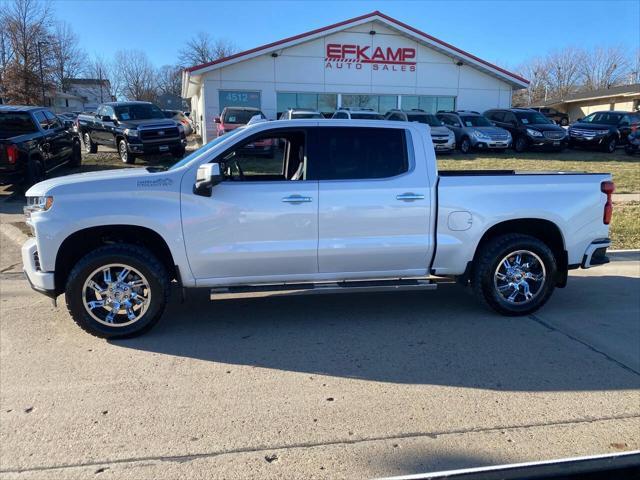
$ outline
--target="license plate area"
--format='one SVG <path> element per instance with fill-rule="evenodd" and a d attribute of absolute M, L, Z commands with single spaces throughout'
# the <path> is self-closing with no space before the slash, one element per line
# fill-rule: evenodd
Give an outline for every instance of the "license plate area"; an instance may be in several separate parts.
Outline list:
<path fill-rule="evenodd" d="M 159 152 L 164 152 L 169 151 L 169 146 L 167 145 L 163 145 L 159 146 Z"/>

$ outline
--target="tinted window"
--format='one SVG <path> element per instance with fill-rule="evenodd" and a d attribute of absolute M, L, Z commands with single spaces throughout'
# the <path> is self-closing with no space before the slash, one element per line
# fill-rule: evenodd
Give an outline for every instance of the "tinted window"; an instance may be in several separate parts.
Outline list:
<path fill-rule="evenodd" d="M 446 125 L 458 127 L 460 126 L 458 119 L 454 116 L 450 115 L 442 115 L 437 118 L 440 118 L 445 124 Z"/>
<path fill-rule="evenodd" d="M 59 119 L 49 111 L 45 111 L 45 116 L 49 122 L 51 126 L 51 128 L 58 128 L 62 126 L 62 125 Z"/>
<path fill-rule="evenodd" d="M 34 113 L 34 116 L 36 120 L 40 125 L 40 127 L 44 130 L 48 129 L 49 125 L 48 121 L 45 116 L 43 111 L 38 111 Z"/>
<path fill-rule="evenodd" d="M 618 113 L 602 112 L 597 112 L 589 115 L 581 120 L 581 123 L 606 124 L 604 125 L 617 125 L 623 115 Z"/>
<path fill-rule="evenodd" d="M 166 118 L 164 113 L 156 105 L 143 103 L 141 104 L 134 104 L 115 106 L 114 110 L 118 119 L 123 121 L 132 120 L 161 119 Z M 104 108 L 99 109 L 99 115 L 106 115 L 106 109 Z"/>
<path fill-rule="evenodd" d="M 340 119 L 344 119 L 348 118 L 347 114 L 343 112 L 336 112 L 333 118 Z"/>
<path fill-rule="evenodd" d="M 429 114 L 407 114 L 408 120 L 410 122 L 415 122 L 427 124 L 433 127 L 437 126 L 441 126 L 441 123 L 435 115 Z"/>
<path fill-rule="evenodd" d="M 499 122 L 502 122 L 504 119 L 504 112 L 496 111 L 492 111 L 494 112 L 488 112 L 484 115 L 491 120 Z"/>
<path fill-rule="evenodd" d="M 370 113 L 352 113 L 351 115 L 351 119 L 375 120 L 383 120 L 384 116 L 380 114 L 374 113 L 368 114 Z"/>
<path fill-rule="evenodd" d="M 9 138 L 15 136 L 37 132 L 36 127 L 31 117 L 28 113 L 1 112 L 0 115 L 0 138 Z"/>
<path fill-rule="evenodd" d="M 522 124 L 551 124 L 552 122 L 548 120 L 545 116 L 537 112 L 518 112 L 516 115 L 520 120 Z"/>
<path fill-rule="evenodd" d="M 408 170 L 408 163 L 404 129 L 356 128 L 350 128 L 330 127 L 332 128 L 313 128 L 313 143 L 310 161 L 309 178 L 317 180 L 365 179 L 388 178 L 398 175 Z"/>
<path fill-rule="evenodd" d="M 225 109 L 222 119 L 223 123 L 234 124 L 247 124 L 251 119 L 253 117 L 257 115 L 264 119 L 265 117 L 261 111 L 255 110 L 229 109 Z"/>
<path fill-rule="evenodd" d="M 467 127 L 491 126 L 490 122 L 484 117 L 479 115 L 472 116 L 461 116 L 462 123 Z"/>

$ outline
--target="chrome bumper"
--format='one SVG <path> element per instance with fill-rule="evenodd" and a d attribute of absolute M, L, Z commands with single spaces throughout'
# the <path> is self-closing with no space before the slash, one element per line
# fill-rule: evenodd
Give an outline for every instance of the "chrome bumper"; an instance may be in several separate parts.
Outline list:
<path fill-rule="evenodd" d="M 24 244 L 21 251 L 22 255 L 23 267 L 24 273 L 32 288 L 37 291 L 51 297 L 55 297 L 55 289 L 54 272 L 42 272 L 36 262 L 37 250 L 36 238 L 29 238 Z"/>
<path fill-rule="evenodd" d="M 581 265 L 581 267 L 585 269 L 604 264 L 609 263 L 609 259 L 606 255 L 606 250 L 610 247 L 611 243 L 610 239 L 602 239 L 592 242 L 585 251 Z"/>

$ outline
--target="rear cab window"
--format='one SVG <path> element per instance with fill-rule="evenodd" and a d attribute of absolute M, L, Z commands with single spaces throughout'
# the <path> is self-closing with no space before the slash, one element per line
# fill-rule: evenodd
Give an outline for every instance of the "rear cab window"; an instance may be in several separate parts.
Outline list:
<path fill-rule="evenodd" d="M 8 138 L 37 132 L 37 128 L 30 114 L 26 112 L 0 112 L 0 138 Z"/>
<path fill-rule="evenodd" d="M 347 127 L 318 127 L 311 130 L 308 174 L 307 178 L 313 180 L 344 180 L 381 179 L 394 177 L 408 171 L 409 167 L 406 139 L 406 133 L 404 129 L 385 128 Z"/>

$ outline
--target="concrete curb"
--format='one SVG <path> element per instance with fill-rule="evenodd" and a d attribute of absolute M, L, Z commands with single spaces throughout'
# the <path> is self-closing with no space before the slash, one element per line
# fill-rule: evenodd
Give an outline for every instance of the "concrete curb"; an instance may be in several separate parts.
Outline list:
<path fill-rule="evenodd" d="M 28 239 L 28 236 L 21 231 L 18 227 L 10 223 L 2 223 L 0 226 L 0 232 L 9 239 L 20 246 Z"/>

